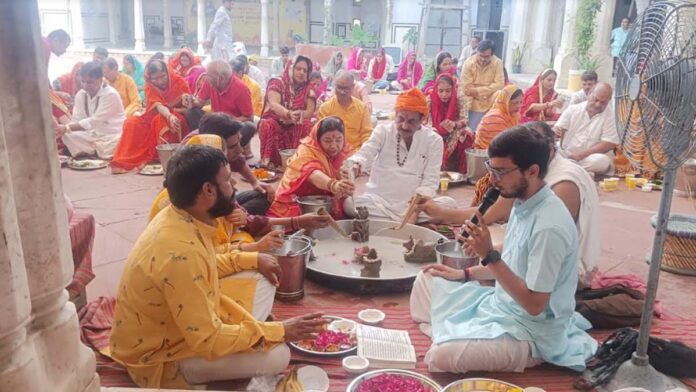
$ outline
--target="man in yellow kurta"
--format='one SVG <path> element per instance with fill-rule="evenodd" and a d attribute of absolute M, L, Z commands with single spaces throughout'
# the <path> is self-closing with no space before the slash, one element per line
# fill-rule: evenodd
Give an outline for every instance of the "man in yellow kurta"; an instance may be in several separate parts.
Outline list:
<path fill-rule="evenodd" d="M 114 88 L 120 95 L 127 118 L 137 114 L 141 114 L 142 110 L 142 102 L 135 82 L 130 76 L 119 71 L 117 62 L 114 58 L 108 57 L 103 63 L 102 67 L 105 78 L 108 84 Z"/>
<path fill-rule="evenodd" d="M 495 93 L 503 88 L 504 84 L 504 73 L 502 61 L 494 54 L 495 48 L 494 42 L 490 40 L 482 40 L 479 45 L 477 53 L 465 61 L 461 78 L 463 91 L 469 102 L 469 127 L 474 131 L 486 112 L 490 109 L 493 104 Z"/>
<path fill-rule="evenodd" d="M 344 71 L 339 71 L 334 80 L 334 87 L 335 95 L 320 106 L 317 117 L 321 119 L 328 116 L 335 116 L 340 118 L 344 122 L 346 139 L 354 150 L 358 150 L 369 138 L 372 133 L 373 128 L 368 107 L 365 103 L 352 96 L 355 81 L 353 76 L 350 72 Z"/>
<path fill-rule="evenodd" d="M 247 57 L 244 55 L 239 55 L 231 62 L 233 70 L 236 76 L 240 78 L 244 84 L 248 87 L 251 93 L 252 104 L 255 117 L 260 117 L 263 110 L 263 94 L 259 84 L 249 76 L 249 66 Z"/>
<path fill-rule="evenodd" d="M 274 296 L 274 288 L 281 270 L 272 256 L 237 251 L 216 255 L 213 243 L 216 218 L 229 215 L 234 209 L 234 181 L 225 156 L 220 150 L 207 146 L 192 145 L 184 147 L 171 158 L 165 180 L 172 204 L 159 213 L 138 239 L 127 260 L 119 287 L 110 342 L 110 352 L 113 358 L 126 367 L 131 377 L 140 387 L 159 388 L 187 388 L 192 384 L 273 374 L 283 371 L 289 362 L 290 352 L 283 342 L 311 338 L 312 333 L 319 332 L 324 321 L 317 313 L 277 322 L 267 322 Z M 269 289 L 258 289 L 251 312 L 224 294 L 225 276 L 244 273 L 256 269 Z"/>

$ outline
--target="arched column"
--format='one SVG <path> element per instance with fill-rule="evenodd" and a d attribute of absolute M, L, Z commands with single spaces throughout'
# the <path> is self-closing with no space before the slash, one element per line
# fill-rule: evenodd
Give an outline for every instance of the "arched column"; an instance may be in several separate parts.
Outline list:
<path fill-rule="evenodd" d="M 144 20 L 143 15 L 142 0 L 134 0 L 134 33 L 135 43 L 134 50 L 137 52 L 141 52 L 145 51 L 145 43 Z"/>
<path fill-rule="evenodd" d="M 12 1 L 4 4 L 0 17 L 3 33 L 0 37 L 0 46 L 14 55 L 0 57 L 0 75 L 5 81 L 0 99 L 0 139 L 0 222 L 6 245 L 0 246 L 0 270 L 13 269 L 3 274 L 3 287 L 0 291 L 3 312 L 0 324 L 0 384 L 3 390 L 29 392 L 91 392 L 99 390 L 94 353 L 80 342 L 78 320 L 74 305 L 68 301 L 68 294 L 64 288 L 70 281 L 73 270 L 67 215 L 63 194 L 47 90 L 48 82 L 45 71 L 39 62 L 40 44 L 39 14 L 36 1 Z M 26 317 L 28 302 L 31 307 L 30 317 Z M 26 159 L 36 155 L 43 159 Z"/>
<path fill-rule="evenodd" d="M 172 39 L 172 32 L 171 15 L 169 5 L 169 0 L 162 0 L 163 2 L 162 6 L 163 20 L 163 32 L 164 42 L 163 44 L 164 48 L 171 48 L 173 44 Z"/>
<path fill-rule="evenodd" d="M 261 24 L 260 45 L 261 43 L 260 56 L 264 57 L 268 56 L 269 52 L 269 42 L 268 29 L 269 25 L 268 20 L 269 20 L 268 11 L 268 0 L 261 0 Z"/>
<path fill-rule="evenodd" d="M 197 38 L 198 42 L 197 55 L 205 55 L 204 41 L 206 41 L 207 33 L 206 25 L 205 6 L 205 0 L 197 0 Z"/>

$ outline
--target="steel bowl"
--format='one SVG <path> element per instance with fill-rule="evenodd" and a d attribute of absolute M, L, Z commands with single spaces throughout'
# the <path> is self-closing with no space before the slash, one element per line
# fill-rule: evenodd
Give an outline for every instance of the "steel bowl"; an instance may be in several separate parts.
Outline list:
<path fill-rule="evenodd" d="M 156 151 L 158 155 L 160 162 L 162 166 L 163 172 L 166 175 L 167 166 L 168 162 L 175 152 L 179 149 L 180 145 L 179 143 L 168 143 L 166 144 L 161 144 L 156 146 Z"/>
<path fill-rule="evenodd" d="M 452 240 L 436 245 L 435 249 L 437 258 L 437 262 L 457 269 L 462 269 L 472 267 L 479 264 L 479 260 L 478 256 L 466 256 L 461 248 L 461 244 L 457 240 Z"/>
<path fill-rule="evenodd" d="M 299 204 L 302 214 L 313 213 L 317 213 L 322 207 L 328 212 L 332 211 L 331 210 L 333 200 L 331 196 L 316 195 L 314 196 L 305 196 L 297 198 L 297 203 Z"/>
<path fill-rule="evenodd" d="M 357 391 L 359 386 L 362 382 L 371 378 L 385 374 L 396 375 L 411 378 L 420 382 L 433 392 L 438 392 L 442 391 L 442 387 L 435 381 L 421 374 L 409 370 L 391 369 L 379 369 L 381 370 L 376 370 L 365 373 L 355 378 L 347 387 L 346 392 L 353 392 Z"/>

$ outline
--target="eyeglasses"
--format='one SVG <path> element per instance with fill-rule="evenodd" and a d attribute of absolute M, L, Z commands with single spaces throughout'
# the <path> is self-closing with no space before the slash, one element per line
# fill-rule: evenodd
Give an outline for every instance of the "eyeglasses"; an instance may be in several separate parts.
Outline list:
<path fill-rule="evenodd" d="M 519 167 L 517 167 L 506 169 L 499 169 L 491 167 L 490 162 L 490 160 L 486 160 L 484 163 L 485 167 L 490 174 L 498 180 L 501 180 L 503 176 L 504 176 L 514 171 L 519 169 Z"/>

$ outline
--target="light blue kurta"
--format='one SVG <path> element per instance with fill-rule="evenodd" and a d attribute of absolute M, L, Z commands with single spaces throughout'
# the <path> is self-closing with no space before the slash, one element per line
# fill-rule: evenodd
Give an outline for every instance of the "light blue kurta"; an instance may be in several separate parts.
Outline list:
<path fill-rule="evenodd" d="M 433 341 L 437 344 L 455 340 L 474 339 L 493 339 L 508 335 L 518 340 L 530 341 L 532 356 L 553 364 L 581 371 L 585 369 L 585 364 L 596 351 L 598 343 L 583 330 L 591 329 L 591 324 L 579 314 L 574 312 L 575 303 L 574 296 L 577 284 L 578 242 L 575 225 L 567 209 L 559 198 L 555 196 L 548 186 L 544 187 L 524 203 L 516 200 L 506 229 L 502 259 L 516 275 L 523 279 L 531 291 L 551 293 L 549 301 L 544 311 L 536 316 L 529 315 L 498 283 L 493 287 L 482 287 L 477 282 L 459 283 L 435 277 L 432 288 L 432 313 Z"/>

